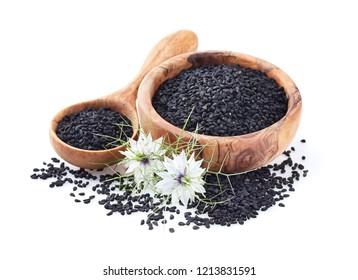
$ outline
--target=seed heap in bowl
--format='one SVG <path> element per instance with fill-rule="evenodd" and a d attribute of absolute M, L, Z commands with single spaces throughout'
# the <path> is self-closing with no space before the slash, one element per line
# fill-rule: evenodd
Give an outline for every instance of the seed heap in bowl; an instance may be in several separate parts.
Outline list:
<path fill-rule="evenodd" d="M 129 139 L 132 134 L 132 130 L 129 119 L 123 116 L 107 107 L 102 107 L 100 108 L 90 108 L 65 116 L 58 124 L 56 131 L 57 136 L 66 143 L 74 147 L 86 150 L 100 150 L 109 149 L 121 145 L 121 142 L 126 142 L 128 137 Z"/>
<path fill-rule="evenodd" d="M 283 88 L 278 85 L 274 79 L 268 77 L 261 71 L 245 68 L 238 65 L 233 66 L 223 65 L 208 65 L 196 68 L 191 68 L 183 71 L 176 76 L 161 84 L 152 100 L 153 106 L 160 116 L 170 123 L 180 128 L 184 127 L 186 121 L 189 120 L 185 128 L 188 131 L 195 131 L 198 125 L 200 134 L 216 136 L 230 136 L 241 135 L 257 131 L 267 127 L 278 121 L 286 114 L 288 107 L 288 102 Z"/>

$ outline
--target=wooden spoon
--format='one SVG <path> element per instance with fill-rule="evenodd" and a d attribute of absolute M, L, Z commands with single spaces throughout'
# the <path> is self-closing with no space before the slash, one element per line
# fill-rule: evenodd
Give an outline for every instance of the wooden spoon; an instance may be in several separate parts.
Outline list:
<path fill-rule="evenodd" d="M 59 122 L 67 115 L 81 111 L 87 108 L 93 108 L 108 107 L 129 118 L 133 129 L 133 133 L 132 138 L 136 138 L 138 134 L 139 123 L 137 115 L 136 104 L 137 91 L 142 80 L 147 73 L 154 67 L 168 59 L 176 55 L 196 50 L 198 45 L 198 39 L 194 32 L 187 30 L 180 30 L 165 37 L 152 49 L 136 77 L 125 87 L 113 93 L 94 100 L 79 103 L 68 107 L 57 113 L 52 120 L 50 126 L 50 140 L 53 147 L 59 156 L 68 162 L 79 167 L 88 168 L 101 168 L 107 165 L 115 163 L 118 158 L 121 158 L 119 151 L 125 149 L 124 145 L 115 148 L 104 150 L 84 150 L 69 145 L 59 139 L 56 133 L 56 129 Z"/>

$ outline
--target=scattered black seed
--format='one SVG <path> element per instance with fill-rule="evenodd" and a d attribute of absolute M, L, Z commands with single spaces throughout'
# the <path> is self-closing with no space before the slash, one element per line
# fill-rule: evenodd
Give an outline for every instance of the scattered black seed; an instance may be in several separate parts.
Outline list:
<path fill-rule="evenodd" d="M 172 233 L 176 232 L 175 231 L 174 228 L 169 228 L 169 232 Z"/>
<path fill-rule="evenodd" d="M 306 143 L 306 140 L 305 139 L 301 139 L 302 144 L 303 143 Z"/>
<path fill-rule="evenodd" d="M 302 177 L 306 177 L 308 172 L 302 164 L 292 160 L 290 151 L 285 151 L 284 156 L 280 162 L 270 164 L 259 169 L 236 176 L 227 177 L 219 174 L 221 189 L 217 186 L 217 177 L 208 174 L 205 178 L 206 198 L 211 198 L 213 202 L 222 202 L 216 205 L 206 204 L 201 201 L 193 201 L 191 207 L 196 207 L 195 212 L 187 211 L 183 213 L 184 221 L 179 221 L 178 226 L 191 226 L 194 230 L 203 227 L 209 228 L 214 225 L 229 226 L 236 224 L 243 225 L 246 221 L 256 218 L 260 212 L 266 211 L 273 206 L 285 207 L 281 201 L 290 196 L 287 192 L 295 191 L 294 185 Z M 169 219 L 173 220 L 175 216 L 180 214 L 180 210 L 169 202 L 164 203 L 161 197 L 152 197 L 148 194 L 140 195 L 133 194 L 127 185 L 123 185 L 117 174 L 97 174 L 101 171 L 70 168 L 63 163 L 51 161 L 54 163 L 44 163 L 45 168 L 33 168 L 31 178 L 36 179 L 50 180 L 49 187 L 65 187 L 70 184 L 70 196 L 75 197 L 75 191 L 80 187 L 82 191 L 77 194 L 83 196 L 87 187 L 102 197 L 97 202 L 106 209 L 108 216 L 116 214 L 129 215 L 139 212 L 146 213 L 148 218 L 141 220 L 141 225 L 147 224 L 150 231 L 160 223 L 167 224 L 166 213 L 170 213 Z M 96 195 L 92 195 L 82 200 L 74 199 L 77 203 L 82 202 L 87 205 Z M 90 187 L 90 182 L 96 185 Z"/>
<path fill-rule="evenodd" d="M 88 150 L 101 150 L 111 148 L 118 146 L 120 142 L 113 143 L 113 137 L 125 141 L 132 136 L 132 131 L 129 119 L 106 107 L 100 108 L 89 108 L 82 111 L 65 116 L 58 124 L 56 131 L 57 136 L 66 143 L 77 148 Z M 56 158 L 53 162 L 60 162 Z"/>
<path fill-rule="evenodd" d="M 60 160 L 54 157 L 50 159 L 55 163 L 59 163 L 60 161 Z"/>
<path fill-rule="evenodd" d="M 302 160 L 305 160 L 307 158 L 304 156 L 302 156 Z"/>
<path fill-rule="evenodd" d="M 92 201 L 89 199 L 85 199 L 82 201 L 86 204 L 90 203 Z"/>
<path fill-rule="evenodd" d="M 176 206 L 171 206 L 173 207 L 169 207 L 168 210 L 170 212 L 175 212 L 176 210 Z"/>
<path fill-rule="evenodd" d="M 192 215 L 192 213 L 190 212 L 185 212 L 184 215 L 186 217 Z"/>
<path fill-rule="evenodd" d="M 101 205 L 105 205 L 107 202 L 104 198 L 102 201 L 101 199 L 98 203 Z"/>
<path fill-rule="evenodd" d="M 272 79 L 262 72 L 253 69 L 243 68 L 238 65 L 234 66 L 222 65 L 208 65 L 200 67 L 188 69 L 161 84 L 153 98 L 153 106 L 164 119 L 176 126 L 182 128 L 187 120 L 186 130 L 193 131 L 198 127 L 200 133 L 207 135 L 224 136 L 242 135 L 260 130 L 271 125 L 281 119 L 287 113 L 288 103 L 284 90 Z"/>

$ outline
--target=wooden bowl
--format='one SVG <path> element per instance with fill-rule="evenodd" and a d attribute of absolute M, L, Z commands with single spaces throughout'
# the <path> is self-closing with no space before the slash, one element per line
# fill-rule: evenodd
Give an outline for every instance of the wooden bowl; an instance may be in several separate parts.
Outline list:
<path fill-rule="evenodd" d="M 151 70 L 142 81 L 138 91 L 137 106 L 140 124 L 145 132 L 151 132 L 154 139 L 164 136 L 168 143 L 175 141 L 180 134 L 183 138 L 183 142 L 188 141 L 194 137 L 202 147 L 201 155 L 207 167 L 210 162 L 209 169 L 214 171 L 222 168 L 222 172 L 233 173 L 254 170 L 270 162 L 285 151 L 294 137 L 299 124 L 302 108 L 301 94 L 295 84 L 287 74 L 279 68 L 266 61 L 246 54 L 224 51 L 207 51 L 205 52 L 192 52 L 176 56 L 168 60 Z M 160 85 L 165 81 L 174 77 L 184 70 L 193 67 L 199 67 L 210 64 L 219 65 L 219 64 L 236 65 L 261 71 L 274 80 L 284 89 L 288 100 L 288 111 L 284 117 L 270 126 L 255 132 L 238 136 L 210 136 L 187 132 L 169 123 L 160 116 L 152 106 L 152 99 Z"/>

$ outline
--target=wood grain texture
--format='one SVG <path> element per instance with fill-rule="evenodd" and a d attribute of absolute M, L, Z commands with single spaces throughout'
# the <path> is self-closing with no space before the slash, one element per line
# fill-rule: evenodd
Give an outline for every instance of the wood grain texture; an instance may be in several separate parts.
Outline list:
<path fill-rule="evenodd" d="M 210 161 L 210 170 L 217 170 L 221 168 L 225 172 L 231 173 L 242 172 L 256 169 L 270 162 L 284 151 L 290 144 L 297 130 L 300 120 L 302 108 L 302 102 L 299 90 L 289 76 L 278 67 L 264 60 L 245 54 L 223 51 L 208 51 L 204 52 L 196 52 L 179 55 L 168 60 L 151 70 L 143 80 L 138 91 L 137 107 L 141 125 L 146 132 L 151 132 L 155 139 L 164 135 L 167 142 L 175 141 L 178 135 L 183 135 L 183 142 L 194 138 L 203 146 L 201 155 L 207 166 Z M 152 106 L 152 99 L 160 84 L 167 80 L 176 76 L 182 71 L 191 67 L 199 67 L 208 64 L 217 64 L 240 65 L 244 67 L 259 70 L 275 80 L 278 84 L 284 88 L 288 101 L 288 111 L 282 119 L 270 126 L 257 132 L 239 136 L 222 137 L 216 136 L 209 136 L 186 132 L 162 119 Z"/>
<path fill-rule="evenodd" d="M 144 76 L 154 67 L 168 59 L 179 54 L 195 51 L 198 45 L 198 39 L 195 33 L 189 30 L 180 30 L 167 36 L 157 43 L 148 56 L 136 77 L 125 87 L 113 93 L 94 100 L 79 103 L 68 107 L 57 113 L 52 120 L 50 124 L 50 140 L 53 147 L 57 154 L 66 161 L 76 166 L 86 168 L 100 168 L 113 163 L 117 162 L 121 155 L 118 151 L 126 149 L 124 145 L 112 149 L 95 151 L 85 150 L 76 148 L 65 143 L 57 137 L 56 130 L 58 123 L 62 120 L 64 116 L 92 107 L 97 108 L 104 107 L 108 107 L 116 111 L 130 119 L 133 127 L 133 134 L 132 138 L 137 139 L 139 124 L 136 107 L 136 101 L 138 88 Z"/>

